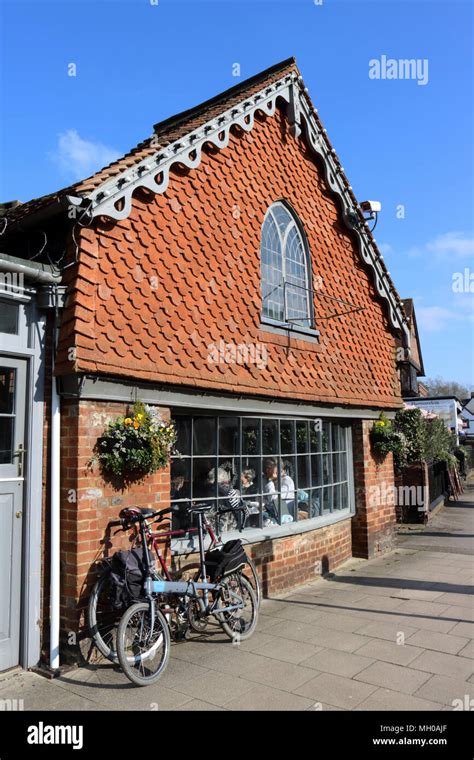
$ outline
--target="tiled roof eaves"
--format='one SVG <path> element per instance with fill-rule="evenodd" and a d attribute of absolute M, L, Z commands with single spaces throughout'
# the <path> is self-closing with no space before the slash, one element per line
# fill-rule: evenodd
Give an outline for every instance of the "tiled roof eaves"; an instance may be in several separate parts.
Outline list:
<path fill-rule="evenodd" d="M 104 377 L 118 377 L 127 378 L 134 381 L 138 379 L 151 382 L 155 385 L 160 382 L 169 385 L 207 392 L 213 389 L 222 392 L 223 388 L 222 380 L 215 380 L 207 376 L 204 382 L 198 378 L 191 378 L 188 373 L 174 368 L 171 372 L 145 370 L 135 367 L 125 367 L 121 364 L 114 365 L 109 362 L 94 361 L 83 358 L 77 363 L 75 371 L 84 374 L 100 375 Z M 349 407 L 378 408 L 395 409 L 400 408 L 402 402 L 399 396 L 384 396 L 376 395 L 372 399 L 368 393 L 360 396 L 354 395 L 346 397 L 336 393 L 306 392 L 301 389 L 296 396 L 294 389 L 286 389 L 278 388 L 278 398 L 286 398 L 294 402 L 335 404 Z M 238 383 L 225 382 L 225 392 L 232 394 L 257 395 L 266 398 L 275 398 L 275 389 L 248 383 L 239 379 Z M 57 374 L 61 375 L 63 369 L 67 370 L 66 374 L 70 372 L 70 362 L 64 362 L 64 368 L 58 363 Z"/>

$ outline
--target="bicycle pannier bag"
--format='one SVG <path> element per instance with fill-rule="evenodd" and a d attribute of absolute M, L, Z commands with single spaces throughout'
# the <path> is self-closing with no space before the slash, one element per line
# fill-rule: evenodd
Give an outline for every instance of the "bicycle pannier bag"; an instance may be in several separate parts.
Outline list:
<path fill-rule="evenodd" d="M 212 583 L 221 577 L 237 570 L 245 565 L 247 558 L 240 539 L 235 539 L 225 543 L 221 548 L 206 552 L 205 559 L 207 572 Z"/>
<path fill-rule="evenodd" d="M 118 610 L 129 606 L 136 601 L 140 600 L 143 595 L 142 590 L 144 578 L 143 555 L 143 551 L 141 547 L 130 550 L 119 550 L 111 557 L 110 591 L 110 601 L 114 609 Z"/>

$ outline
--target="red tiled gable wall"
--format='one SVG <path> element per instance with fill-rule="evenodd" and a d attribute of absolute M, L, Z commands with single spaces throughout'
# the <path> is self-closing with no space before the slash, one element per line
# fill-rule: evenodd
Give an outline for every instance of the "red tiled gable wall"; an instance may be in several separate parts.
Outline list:
<path fill-rule="evenodd" d="M 164 195 L 136 193 L 130 218 L 120 222 L 100 221 L 95 229 L 83 229 L 77 280 L 63 319 L 59 372 L 87 371 L 204 388 L 302 400 L 393 407 L 401 403 L 395 365 L 395 338 L 389 328 L 384 305 L 376 297 L 370 274 L 362 264 L 355 243 L 341 221 L 336 201 L 326 188 L 320 171 L 302 140 L 296 141 L 289 133 L 286 118 L 278 110 L 273 117 L 260 117 L 250 133 L 232 134 L 227 149 L 208 149 L 198 169 L 171 172 L 169 187 Z M 319 345 L 262 332 L 259 328 L 261 307 L 259 248 L 262 222 L 271 202 L 284 197 L 298 213 L 309 241 L 314 277 L 322 277 L 322 291 L 365 309 L 334 320 L 321 318 L 346 307 L 315 297 L 315 311 L 321 336 Z M 222 341 L 234 344 L 268 343 L 268 366 L 261 370 L 254 364 L 209 363 L 209 347 Z"/>

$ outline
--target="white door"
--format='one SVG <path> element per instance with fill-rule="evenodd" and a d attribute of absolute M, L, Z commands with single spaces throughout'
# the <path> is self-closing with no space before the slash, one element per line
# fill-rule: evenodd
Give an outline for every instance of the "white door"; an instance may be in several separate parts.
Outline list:
<path fill-rule="evenodd" d="M 27 365 L 25 360 L 0 356 L 0 671 L 13 667 L 19 663 L 20 637 L 20 616 L 21 608 L 23 496 L 25 477 L 25 425 Z"/>

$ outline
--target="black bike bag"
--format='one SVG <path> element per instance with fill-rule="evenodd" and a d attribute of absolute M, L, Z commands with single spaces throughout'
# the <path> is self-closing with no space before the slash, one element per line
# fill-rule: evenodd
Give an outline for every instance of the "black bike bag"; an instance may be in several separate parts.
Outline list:
<path fill-rule="evenodd" d="M 236 571 L 244 566 L 247 561 L 247 557 L 243 548 L 241 540 L 237 539 L 226 542 L 221 548 L 206 552 L 205 559 L 207 573 L 211 582 L 215 582 L 224 576 Z"/>
<path fill-rule="evenodd" d="M 109 597 L 113 608 L 118 610 L 129 606 L 143 597 L 144 568 L 143 557 L 143 550 L 140 546 L 131 550 L 119 550 L 112 556 L 110 564 L 111 569 L 109 591 L 110 589 Z"/>

